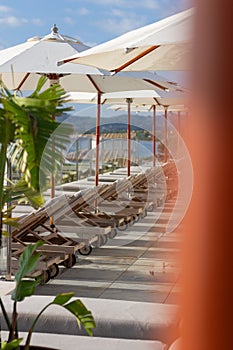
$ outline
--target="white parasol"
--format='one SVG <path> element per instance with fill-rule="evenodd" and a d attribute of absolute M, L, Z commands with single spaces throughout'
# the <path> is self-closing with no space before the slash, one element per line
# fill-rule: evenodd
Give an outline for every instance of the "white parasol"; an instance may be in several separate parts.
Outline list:
<path fill-rule="evenodd" d="M 69 56 L 58 61 L 58 65 L 66 63 L 75 63 L 93 66 L 113 72 L 126 71 L 164 70 L 186 70 L 190 68 L 190 56 L 193 25 L 192 26 L 194 12 L 193 8 L 162 19 L 162 20 L 137 29 L 126 33 L 114 39 L 89 49 L 84 52 Z"/>

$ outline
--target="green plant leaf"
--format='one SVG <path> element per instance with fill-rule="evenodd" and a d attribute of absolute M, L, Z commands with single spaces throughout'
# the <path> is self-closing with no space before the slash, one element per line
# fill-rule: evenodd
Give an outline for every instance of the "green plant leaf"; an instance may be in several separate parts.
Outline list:
<path fill-rule="evenodd" d="M 22 338 L 18 338 L 20 339 L 15 339 L 9 343 L 3 342 L 2 341 L 1 348 L 3 350 L 12 350 L 18 348 L 18 347 L 22 341 L 24 339 Z"/>
<path fill-rule="evenodd" d="M 29 283 L 25 281 L 27 283 L 22 283 L 24 278 L 28 276 L 32 271 L 34 271 L 38 261 L 41 255 L 41 252 L 35 253 L 36 249 L 40 246 L 43 245 L 43 241 L 39 241 L 34 244 L 31 244 L 26 247 L 20 257 L 19 262 L 19 268 L 15 275 L 16 285 L 16 287 L 12 294 L 12 299 L 16 301 L 21 301 L 23 300 L 25 296 L 29 296 L 30 291 L 33 291 L 33 287 L 32 283 Z M 38 282 L 34 281 L 35 285 Z"/>
<path fill-rule="evenodd" d="M 14 226 L 12 227 L 17 227 L 19 226 L 18 222 L 19 218 L 5 218 L 3 214 L 3 222 L 5 225 Z"/>
<path fill-rule="evenodd" d="M 95 322 L 92 314 L 90 310 L 88 310 L 82 302 L 81 300 L 77 299 L 67 303 L 74 295 L 74 293 L 63 293 L 65 294 L 60 294 L 56 296 L 54 300 L 50 303 L 53 304 L 60 305 L 70 312 L 76 317 L 79 327 L 82 325 L 88 334 L 91 335 L 93 334 L 92 330 L 96 327 Z"/>
<path fill-rule="evenodd" d="M 43 76 L 41 76 L 37 84 L 37 86 L 35 90 L 30 96 L 33 96 L 38 95 L 39 92 L 42 88 L 48 79 L 47 77 Z"/>
<path fill-rule="evenodd" d="M 56 137 L 54 144 L 50 147 L 52 155 L 52 161 L 48 160 L 45 164 L 44 171 L 39 168 L 45 147 L 53 132 L 56 130 L 60 123 L 56 122 L 52 116 L 58 116 L 65 112 L 73 108 L 62 107 L 66 100 L 66 92 L 59 84 L 50 87 L 42 92 L 40 92 L 47 78 L 41 77 L 35 90 L 32 94 L 27 97 L 14 93 L 13 94 L 4 86 L 0 84 L 0 101 L 2 108 L 0 106 L 0 140 L 4 139 L 4 143 L 12 147 L 10 159 L 14 162 L 15 168 L 25 174 L 24 178 L 30 188 L 38 192 L 40 189 L 40 177 L 41 179 L 42 190 L 44 190 L 46 185 L 46 177 L 47 171 L 51 173 L 56 170 L 58 165 L 63 159 L 62 150 L 69 144 L 70 140 L 69 136 L 73 131 L 71 126 L 63 126 L 58 133 L 60 137 Z"/>
<path fill-rule="evenodd" d="M 52 304 L 63 305 L 67 303 L 74 295 L 76 293 L 71 292 L 69 293 L 62 293 L 57 295 L 53 301 Z"/>
<path fill-rule="evenodd" d="M 34 294 L 37 283 L 37 280 L 31 280 L 27 279 L 29 280 L 24 280 L 20 281 L 17 287 L 18 288 L 14 290 L 12 294 L 12 298 L 13 300 L 22 301 L 25 297 L 30 296 Z M 17 292 L 17 296 L 16 294 Z"/>
<path fill-rule="evenodd" d="M 15 183 L 5 186 L 4 193 L 4 202 L 10 202 L 14 201 L 23 202 L 29 202 L 36 210 L 44 204 L 44 199 L 40 192 L 34 190 L 33 188 L 29 187 L 29 185 L 26 181 L 24 176 L 20 180 Z"/>
<path fill-rule="evenodd" d="M 96 327 L 94 319 L 92 314 L 90 310 L 88 310 L 82 302 L 81 300 L 77 299 L 65 305 L 62 305 L 65 309 L 71 312 L 76 318 L 79 325 L 81 324 L 89 335 L 93 336 L 93 331 L 91 330 Z"/>
<path fill-rule="evenodd" d="M 41 254 L 41 252 L 39 252 L 33 255 L 31 254 L 33 253 L 35 249 L 33 249 L 33 252 L 28 254 L 27 247 L 21 255 L 19 261 L 19 270 L 17 273 L 17 277 L 15 274 L 15 278 L 18 283 L 20 279 L 21 278 L 25 277 L 34 270 Z"/>

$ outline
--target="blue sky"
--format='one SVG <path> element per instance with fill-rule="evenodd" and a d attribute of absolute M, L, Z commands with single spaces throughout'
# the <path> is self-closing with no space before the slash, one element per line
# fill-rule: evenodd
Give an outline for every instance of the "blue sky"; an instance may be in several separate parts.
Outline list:
<path fill-rule="evenodd" d="M 79 39 L 86 45 L 93 46 L 114 38 L 130 30 L 149 24 L 186 9 L 192 7 L 192 0 L 51 0 L 4 0 L 0 2 L 0 50 L 12 46 L 25 42 L 29 38 L 35 36 L 41 36 L 49 34 L 53 25 L 56 24 L 59 30 L 59 33 Z M 178 82 L 185 86 L 185 75 L 179 72 L 161 72 L 164 77 Z"/>
<path fill-rule="evenodd" d="M 48 34 L 53 24 L 56 23 L 60 33 L 74 37 L 80 40 L 87 45 L 92 46 L 111 39 L 130 30 L 152 23 L 165 17 L 186 9 L 192 6 L 192 0 L 87 0 L 55 0 L 51 1 L 47 0 L 4 0 L 0 2 L 0 50 L 23 42 L 33 36 Z"/>

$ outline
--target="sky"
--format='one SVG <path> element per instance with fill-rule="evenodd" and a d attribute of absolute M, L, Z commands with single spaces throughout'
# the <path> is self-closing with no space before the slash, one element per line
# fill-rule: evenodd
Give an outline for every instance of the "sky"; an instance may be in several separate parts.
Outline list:
<path fill-rule="evenodd" d="M 131 30 L 144 26 L 157 21 L 161 19 L 192 7 L 192 0 L 52 0 L 0 0 L 0 50 L 25 42 L 28 38 L 47 35 L 51 32 L 51 27 L 56 24 L 60 34 L 71 36 L 81 41 L 88 46 L 93 46 L 112 39 Z M 161 74 L 166 78 L 176 81 L 182 85 L 185 79 L 179 71 L 176 75 L 166 72 L 166 74 Z"/>
<path fill-rule="evenodd" d="M 92 46 L 112 39 L 126 32 L 151 23 L 186 9 L 192 7 L 192 0 L 51 0 L 4 0 L 0 2 L 0 50 L 5 48 L 21 43 L 34 36 L 41 36 L 49 34 L 53 25 L 56 24 L 60 34 L 67 35 L 78 39 L 88 46 Z"/>

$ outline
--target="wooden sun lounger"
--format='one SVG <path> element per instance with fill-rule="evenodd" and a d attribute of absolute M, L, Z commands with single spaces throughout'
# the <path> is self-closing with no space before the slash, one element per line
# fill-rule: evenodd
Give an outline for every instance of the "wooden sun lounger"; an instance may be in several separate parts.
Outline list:
<path fill-rule="evenodd" d="M 108 212 L 104 212 L 98 208 L 99 206 L 105 199 L 110 197 L 115 198 L 118 193 L 121 193 L 128 188 L 129 182 L 124 180 L 120 180 L 113 184 L 102 185 L 90 190 L 83 191 L 83 196 L 87 198 L 87 193 L 91 193 L 91 200 L 87 201 L 81 206 L 76 207 L 71 205 L 72 209 L 79 218 L 84 220 L 87 223 L 95 227 L 98 226 L 102 227 L 111 226 L 113 231 L 108 235 L 111 237 L 115 236 L 116 233 L 115 228 L 124 229 L 126 225 L 134 219 L 132 211 L 130 213 L 125 211 L 124 213 L 120 214 L 116 214 Z M 98 207 L 95 206 L 98 204 Z M 90 192 L 94 191 L 94 193 Z"/>
<path fill-rule="evenodd" d="M 49 216 L 45 208 L 44 208 L 27 215 L 29 216 L 24 217 L 19 220 L 19 227 L 15 228 L 12 232 L 12 238 L 13 242 L 18 242 L 22 244 L 32 243 L 41 240 L 44 242 L 43 250 L 45 250 L 48 244 L 50 251 L 57 251 L 59 250 L 68 254 L 74 254 L 79 247 L 80 242 L 75 241 L 61 235 L 53 228 L 45 224 L 49 220 Z M 42 228 L 44 230 L 39 230 Z"/>
<path fill-rule="evenodd" d="M 149 204 L 144 201 L 136 198 L 132 198 L 131 193 L 135 192 L 134 191 L 134 184 L 139 174 L 136 174 L 119 181 L 115 182 L 109 190 L 110 191 L 106 191 L 102 197 L 104 198 L 104 202 L 99 204 L 100 210 L 105 211 L 109 211 L 112 207 L 112 211 L 121 213 L 121 208 L 124 209 L 125 214 L 130 214 L 134 216 L 137 215 L 137 216 L 142 214 L 142 211 L 145 211 Z M 115 206 L 120 206 L 120 210 Z"/>
<path fill-rule="evenodd" d="M 125 228 L 126 224 L 132 220 L 132 217 L 127 213 L 124 215 L 116 215 L 108 213 L 100 212 L 96 204 L 100 205 L 99 204 L 103 202 L 106 195 L 110 196 L 116 193 L 115 184 L 108 185 L 101 185 L 97 187 L 84 191 L 83 192 L 83 198 L 87 199 L 83 205 L 77 207 L 72 205 L 72 198 L 71 196 L 70 205 L 72 210 L 81 221 L 82 219 L 85 223 L 95 227 L 106 228 L 110 226 L 112 231 L 108 233 L 108 236 L 112 238 L 116 235 L 116 228 L 123 229 Z M 122 184 L 120 181 L 121 191 L 126 187 L 124 186 L 122 189 Z M 92 196 L 89 198 L 88 194 Z"/>
<path fill-rule="evenodd" d="M 94 220 L 98 220 L 99 223 L 104 222 L 109 222 L 109 219 L 114 225 L 117 221 L 117 227 L 122 230 L 126 228 L 126 225 L 133 222 L 137 220 L 137 218 L 143 214 L 144 204 L 139 203 L 135 207 L 127 195 L 131 186 L 130 177 L 127 178 L 121 179 L 116 181 L 112 184 L 105 188 L 105 190 L 100 193 L 100 199 L 98 200 L 97 217 L 93 217 L 94 214 L 87 213 L 86 211 L 81 214 L 85 215 Z"/>
<path fill-rule="evenodd" d="M 94 241 L 100 241 L 98 234 L 105 234 L 111 230 L 109 226 L 109 231 L 98 228 L 94 230 L 93 227 L 84 227 L 83 222 L 79 222 L 79 226 L 76 227 L 77 233 L 79 232 L 82 237 L 78 236 L 78 240 L 59 233 L 59 231 L 55 225 L 50 225 L 49 221 L 50 217 L 62 217 L 66 218 L 67 212 L 68 214 L 71 210 L 74 216 L 74 213 L 72 207 L 76 208 L 84 206 L 86 202 L 85 201 L 90 197 L 84 196 L 81 192 L 74 196 L 70 199 L 66 196 L 62 195 L 51 200 L 42 208 L 31 213 L 19 219 L 19 227 L 15 228 L 12 233 L 12 241 L 19 243 L 23 246 L 26 244 L 41 240 L 45 243 L 42 247 L 43 252 L 56 252 L 56 254 L 64 253 L 69 255 L 69 256 L 73 262 L 76 251 L 82 249 L 84 245 L 88 245 Z"/>
<path fill-rule="evenodd" d="M 154 168 L 148 169 L 141 173 L 135 174 L 129 177 L 115 181 L 110 185 L 110 184 L 103 188 L 98 201 L 97 213 L 92 210 L 94 208 L 86 207 L 81 211 L 76 211 L 77 215 L 83 218 L 88 218 L 89 222 L 104 226 L 110 222 L 113 228 L 116 222 L 118 223 L 119 220 L 130 223 L 137 217 L 145 215 L 146 211 L 153 208 L 154 203 L 157 207 L 157 203 L 164 201 L 166 192 L 164 182 L 165 177 L 163 169 L 159 167 L 155 169 Z M 154 181 L 158 182 L 158 187 L 154 183 Z M 150 194 L 152 198 L 148 198 Z"/>
<path fill-rule="evenodd" d="M 58 252 L 43 251 L 41 255 L 34 271 L 29 275 L 36 277 L 40 277 L 40 283 L 43 284 L 49 281 L 50 278 L 54 278 L 58 275 L 59 271 L 58 265 L 62 263 L 68 267 L 70 260 L 69 254 Z M 22 244 L 18 242 L 12 242 L 12 261 L 11 266 L 13 274 L 18 270 L 19 266 L 19 259 L 27 244 Z M 38 251 L 42 251 L 42 246 L 36 250 Z"/>
<path fill-rule="evenodd" d="M 162 168 L 163 167 L 158 167 L 154 169 L 149 169 L 144 172 L 139 174 L 131 180 L 132 182 L 133 189 L 131 192 L 133 199 L 137 201 L 138 200 L 147 203 L 147 208 L 151 208 L 159 206 L 166 200 L 166 192 L 167 194 L 166 185 L 166 177 Z"/>
<path fill-rule="evenodd" d="M 82 236 L 83 239 L 85 235 L 94 235 L 94 236 L 111 234 L 110 233 L 114 227 L 108 223 L 102 225 L 94 220 L 96 215 L 92 214 L 91 217 L 80 214 L 84 213 L 85 208 L 89 208 L 89 211 L 94 210 L 94 203 L 97 199 L 102 191 L 107 187 L 105 185 L 99 187 L 98 190 L 95 188 L 90 188 L 86 190 L 78 192 L 78 193 L 68 198 L 67 207 L 64 207 L 59 210 L 53 215 L 56 226 L 60 230 L 61 226 L 63 231 L 67 225 L 66 232 L 70 230 L 69 226 L 72 225 L 77 228 L 76 229 L 77 236 L 83 235 Z"/>

